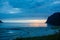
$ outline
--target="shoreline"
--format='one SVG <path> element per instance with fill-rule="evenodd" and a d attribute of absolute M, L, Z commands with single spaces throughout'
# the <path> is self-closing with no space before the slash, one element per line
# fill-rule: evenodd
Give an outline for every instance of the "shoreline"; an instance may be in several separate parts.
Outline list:
<path fill-rule="evenodd" d="M 17 37 L 15 40 L 59 40 L 60 38 L 59 39 L 60 35 L 60 31 L 59 33 L 57 33 L 53 35 L 44 36 L 40 37 L 42 36 L 36 37 L 34 37 L 22 38 Z"/>

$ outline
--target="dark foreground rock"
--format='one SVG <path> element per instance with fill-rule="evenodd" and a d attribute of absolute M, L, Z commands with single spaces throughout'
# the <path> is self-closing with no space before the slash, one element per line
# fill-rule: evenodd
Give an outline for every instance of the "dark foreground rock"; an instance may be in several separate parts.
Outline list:
<path fill-rule="evenodd" d="M 1 21 L 0 19 L 0 23 L 4 23 Z"/>
<path fill-rule="evenodd" d="M 53 14 L 54 15 L 49 16 L 46 22 L 46 23 L 57 26 L 60 26 L 60 12 L 57 12 Z"/>

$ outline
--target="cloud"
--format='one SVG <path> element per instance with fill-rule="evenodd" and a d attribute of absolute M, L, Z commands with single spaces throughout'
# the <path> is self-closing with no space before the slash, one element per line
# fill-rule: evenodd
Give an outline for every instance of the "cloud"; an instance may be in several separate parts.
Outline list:
<path fill-rule="evenodd" d="M 46 0 L 9 0 L 9 1 L 11 4 L 12 5 L 15 7 L 24 8 L 28 9 L 29 8 L 33 8 L 41 6 L 45 4 L 46 3 L 42 3 Z"/>
<path fill-rule="evenodd" d="M 17 13 L 22 13 L 22 11 L 18 8 L 13 8 L 9 10 L 8 9 L 8 13 L 12 14 Z"/>
<path fill-rule="evenodd" d="M 56 1 L 54 2 L 52 3 L 54 4 L 60 4 L 60 1 Z"/>
<path fill-rule="evenodd" d="M 13 14 L 18 13 L 22 13 L 22 9 L 20 8 L 15 8 L 10 5 L 9 2 L 5 2 L 1 5 L 3 5 L 0 9 L 0 13 L 4 13 Z"/>
<path fill-rule="evenodd" d="M 39 2 L 43 2 L 45 0 L 35 0 L 33 1 Z"/>
<path fill-rule="evenodd" d="M 60 4 L 60 1 L 55 1 L 51 3 L 50 6 L 54 5 L 55 4 Z"/>

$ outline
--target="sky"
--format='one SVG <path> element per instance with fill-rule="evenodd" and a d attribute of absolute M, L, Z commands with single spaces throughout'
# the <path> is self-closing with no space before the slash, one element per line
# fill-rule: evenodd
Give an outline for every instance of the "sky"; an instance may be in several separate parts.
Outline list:
<path fill-rule="evenodd" d="M 17 19 L 15 18 L 22 19 L 27 19 L 25 18 L 30 19 L 35 19 L 46 18 L 51 15 L 55 12 L 60 12 L 60 0 L 0 0 L 0 19 Z"/>

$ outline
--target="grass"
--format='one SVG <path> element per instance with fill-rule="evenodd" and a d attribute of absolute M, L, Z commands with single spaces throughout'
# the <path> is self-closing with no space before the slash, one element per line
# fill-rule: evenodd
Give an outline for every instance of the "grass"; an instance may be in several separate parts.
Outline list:
<path fill-rule="evenodd" d="M 17 38 L 14 40 L 60 40 L 60 32 L 58 33 L 57 33 L 53 35 L 44 36 L 40 37 L 36 37 L 24 38 Z"/>

